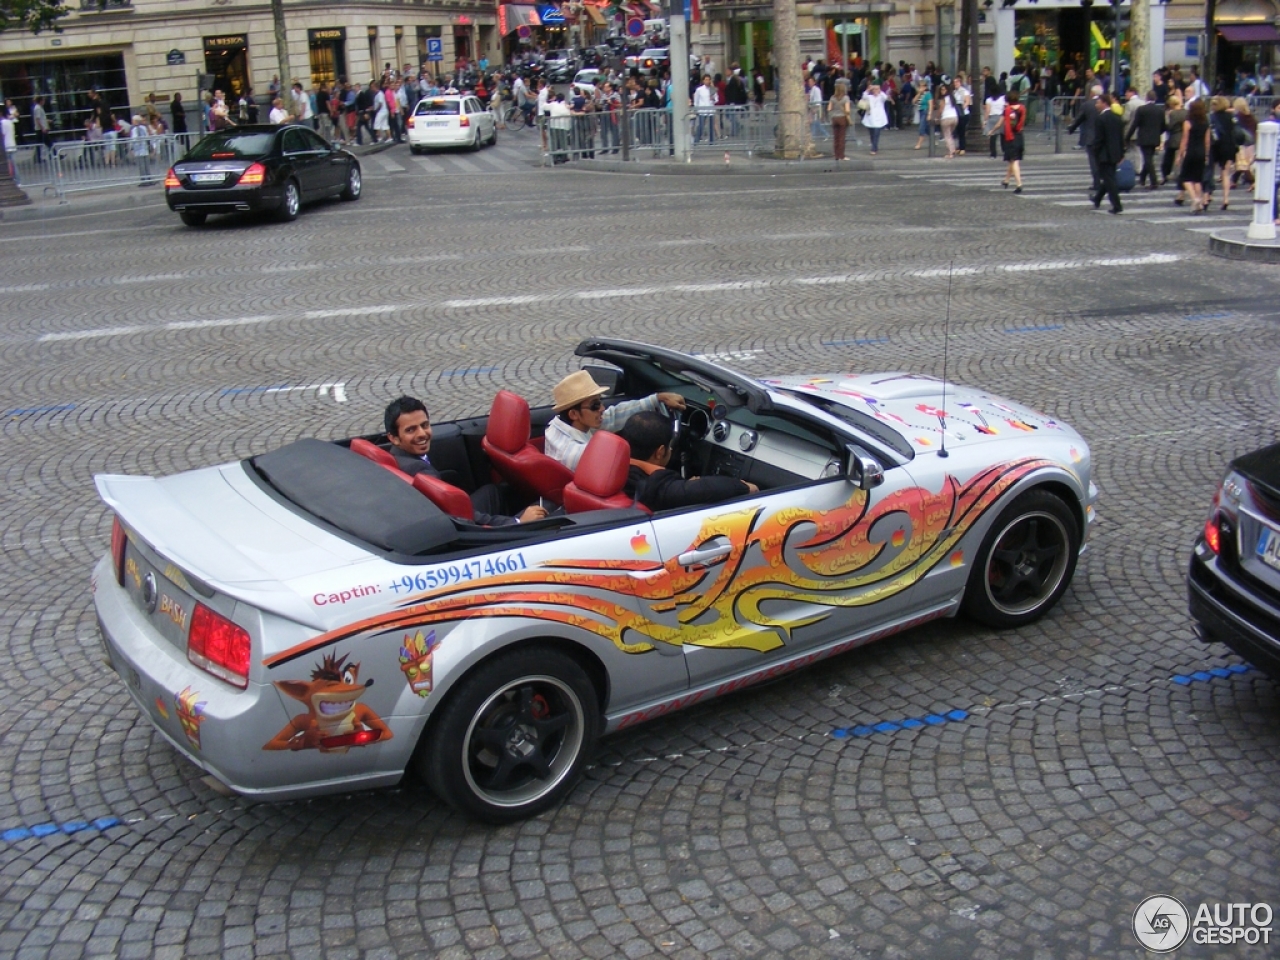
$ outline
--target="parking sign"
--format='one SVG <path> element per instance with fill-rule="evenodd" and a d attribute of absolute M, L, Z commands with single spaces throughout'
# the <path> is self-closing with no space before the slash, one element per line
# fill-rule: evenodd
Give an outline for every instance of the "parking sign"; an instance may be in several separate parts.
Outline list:
<path fill-rule="evenodd" d="M 442 38 L 428 38 L 427 43 L 427 61 L 439 61 L 443 60 L 442 43 Z"/>

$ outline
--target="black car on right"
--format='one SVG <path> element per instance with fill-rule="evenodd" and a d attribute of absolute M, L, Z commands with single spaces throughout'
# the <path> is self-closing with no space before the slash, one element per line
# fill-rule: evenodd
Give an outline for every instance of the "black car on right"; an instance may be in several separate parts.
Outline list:
<path fill-rule="evenodd" d="M 1189 609 L 1200 638 L 1206 642 L 1221 642 L 1273 678 L 1280 680 L 1280 442 L 1233 460 L 1213 499 L 1209 516 L 1195 544 L 1188 574 Z"/>

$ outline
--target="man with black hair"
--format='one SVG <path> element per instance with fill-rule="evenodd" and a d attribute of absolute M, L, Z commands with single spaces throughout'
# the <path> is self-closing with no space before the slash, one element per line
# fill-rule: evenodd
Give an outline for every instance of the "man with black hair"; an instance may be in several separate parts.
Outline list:
<path fill-rule="evenodd" d="M 393 456 L 399 469 L 410 476 L 422 473 L 451 482 L 451 477 L 442 477 L 441 472 L 429 460 L 432 432 L 429 416 L 424 404 L 416 398 L 402 396 L 388 405 L 384 412 L 384 423 Z M 502 508 L 502 492 L 496 485 L 486 484 L 470 494 L 474 512 L 474 523 L 486 526 L 502 526 L 541 519 L 547 516 L 547 511 L 539 505 L 530 506 L 514 517 L 498 513 Z"/>
<path fill-rule="evenodd" d="M 675 471 L 666 468 L 671 458 L 672 425 L 670 420 L 653 411 L 644 411 L 631 415 L 619 434 L 631 447 L 631 463 L 624 491 L 638 502 L 653 511 L 720 502 L 750 493 L 759 493 L 755 484 L 728 477 L 715 476 L 684 479 Z"/>

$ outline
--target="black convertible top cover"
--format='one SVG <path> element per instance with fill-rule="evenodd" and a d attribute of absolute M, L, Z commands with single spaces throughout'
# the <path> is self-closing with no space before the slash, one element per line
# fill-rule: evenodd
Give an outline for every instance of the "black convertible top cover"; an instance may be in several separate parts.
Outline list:
<path fill-rule="evenodd" d="M 340 445 L 316 439 L 304 439 L 246 462 L 246 468 L 255 469 L 273 488 L 302 510 L 374 547 L 401 554 L 416 555 L 432 552 L 452 544 L 458 533 L 453 521 L 420 492 L 382 467 Z"/>

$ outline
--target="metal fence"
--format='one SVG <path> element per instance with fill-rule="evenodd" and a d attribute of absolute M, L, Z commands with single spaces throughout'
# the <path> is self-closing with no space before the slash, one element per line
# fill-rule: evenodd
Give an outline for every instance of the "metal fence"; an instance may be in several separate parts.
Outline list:
<path fill-rule="evenodd" d="M 36 159 L 36 148 L 22 148 L 33 152 L 29 167 L 18 168 L 22 187 L 39 186 L 63 199 L 70 193 L 135 185 L 142 187 L 162 184 L 168 168 L 185 154 L 195 135 L 184 134 L 139 138 L 115 138 L 96 141 L 64 141 L 45 151 Z"/>

